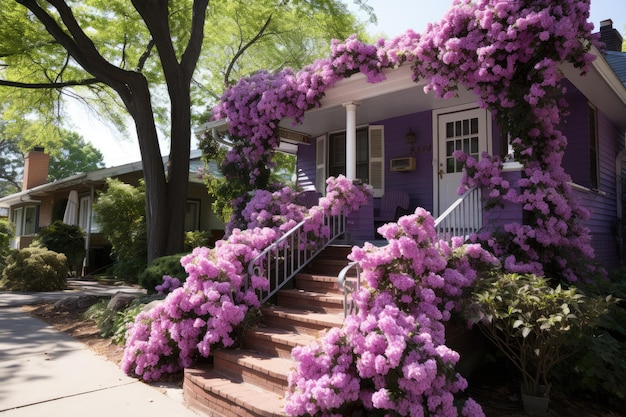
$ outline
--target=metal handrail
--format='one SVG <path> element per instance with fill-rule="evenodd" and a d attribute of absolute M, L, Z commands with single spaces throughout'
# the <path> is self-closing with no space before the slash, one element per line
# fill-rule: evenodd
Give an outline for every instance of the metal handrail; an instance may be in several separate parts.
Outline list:
<path fill-rule="evenodd" d="M 340 289 L 343 289 L 343 293 L 344 297 L 343 301 L 344 313 L 344 317 L 347 317 L 348 313 L 352 312 L 354 308 L 354 304 L 352 301 L 350 304 L 350 308 L 348 308 L 348 296 L 354 292 L 360 290 L 360 278 L 361 270 L 360 266 L 358 262 L 352 262 L 341 270 L 338 276 L 338 284 Z M 348 280 L 348 275 L 349 271 L 354 268 L 356 271 L 356 279 L 353 281 Z"/>
<path fill-rule="evenodd" d="M 345 232 L 346 226 L 345 216 L 331 216 L 323 215 L 323 225 L 329 229 L 329 235 L 325 238 L 316 238 L 315 243 L 312 247 L 307 235 L 310 232 L 303 230 L 308 223 L 307 219 L 303 220 L 265 249 L 248 264 L 248 273 L 249 279 L 253 276 L 263 276 L 268 279 L 270 286 L 268 291 L 259 291 L 259 297 L 261 303 L 265 303 L 282 288 L 319 253 L 334 240 Z M 245 285 L 250 285 L 248 280 Z"/>
<path fill-rule="evenodd" d="M 444 240 L 450 242 L 454 236 L 460 236 L 467 239 L 470 234 L 478 232 L 483 227 L 483 210 L 481 189 L 477 187 L 472 187 L 462 195 L 446 210 L 435 220 L 435 229 L 438 240 Z"/>

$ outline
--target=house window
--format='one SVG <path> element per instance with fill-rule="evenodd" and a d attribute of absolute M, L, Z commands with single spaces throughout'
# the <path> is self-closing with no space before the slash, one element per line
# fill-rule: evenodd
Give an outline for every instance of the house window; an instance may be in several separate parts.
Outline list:
<path fill-rule="evenodd" d="M 328 154 L 329 167 L 328 172 L 330 176 L 336 177 L 341 174 L 345 175 L 346 171 L 346 132 L 340 132 L 329 135 L 329 156 Z M 366 183 L 369 181 L 369 137 L 367 128 L 362 128 L 357 130 L 356 135 L 356 177 Z"/>
<path fill-rule="evenodd" d="M 91 199 L 88 195 L 80 198 L 79 209 L 79 225 L 83 231 L 88 231 L 91 233 L 96 233 L 100 232 L 100 228 L 95 220 L 92 208 Z"/>
<path fill-rule="evenodd" d="M 458 120 L 446 123 L 446 173 L 457 173 L 462 172 L 464 164 L 457 160 L 453 155 L 455 151 L 459 150 L 472 157 L 478 160 L 480 155 L 479 154 L 478 118 L 470 118 L 468 119 Z"/>
<path fill-rule="evenodd" d="M 599 162 L 598 139 L 597 116 L 597 109 L 590 104 L 588 107 L 589 143 L 589 156 L 590 178 L 590 186 L 597 189 L 599 186 Z"/>
<path fill-rule="evenodd" d="M 199 230 L 200 206 L 200 201 L 196 200 L 186 200 L 185 215 L 185 231 L 194 231 Z"/>
<path fill-rule="evenodd" d="M 38 206 L 32 205 L 17 208 L 13 210 L 13 222 L 15 225 L 15 235 L 17 236 L 34 235 L 36 232 L 38 224 Z"/>
<path fill-rule="evenodd" d="M 370 126 L 357 129 L 356 134 L 356 177 L 373 188 L 374 196 L 379 197 L 383 195 L 384 173 L 384 138 L 382 126 Z M 335 177 L 342 174 L 346 175 L 346 132 L 342 131 L 323 136 L 318 137 L 316 141 L 316 187 L 319 192 L 324 192 L 326 178 L 331 176 Z"/>

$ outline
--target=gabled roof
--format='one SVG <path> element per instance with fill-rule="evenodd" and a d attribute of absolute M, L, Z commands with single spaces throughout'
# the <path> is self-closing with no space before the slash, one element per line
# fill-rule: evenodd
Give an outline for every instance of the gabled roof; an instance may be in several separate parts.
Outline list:
<path fill-rule="evenodd" d="M 68 189 L 76 186 L 80 184 L 91 184 L 104 182 L 107 178 L 118 177 L 122 175 L 134 172 L 139 172 L 143 170 L 143 165 L 142 161 L 134 162 L 114 167 L 106 168 L 78 174 L 69 177 L 44 184 L 7 196 L 0 198 L 0 207 L 9 207 L 21 202 L 38 202 L 37 197 L 61 189 Z M 201 150 L 192 150 L 190 156 L 190 175 L 195 174 L 199 168 L 204 166 L 200 158 L 201 154 Z M 210 164 L 211 173 L 215 175 L 219 176 L 217 164 Z M 162 163 L 167 164 L 169 157 L 164 155 Z"/>
<path fill-rule="evenodd" d="M 607 51 L 605 57 L 606 60 L 622 83 L 626 87 L 626 52 Z"/>

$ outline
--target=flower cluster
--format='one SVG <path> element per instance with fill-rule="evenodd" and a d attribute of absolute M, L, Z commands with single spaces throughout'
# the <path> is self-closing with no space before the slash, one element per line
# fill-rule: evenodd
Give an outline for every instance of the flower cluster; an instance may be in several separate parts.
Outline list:
<path fill-rule="evenodd" d="M 248 266 L 260 252 L 274 242 L 294 224 L 294 219 L 303 217 L 303 208 L 292 203 L 293 193 L 286 188 L 277 193 L 258 192 L 248 205 L 245 215 L 254 226 L 244 230 L 233 229 L 227 240 L 218 241 L 214 249 L 198 248 L 180 260 L 188 276 L 181 288 L 179 280 L 165 276 L 163 285 L 156 288 L 160 292 L 170 291 L 164 301 L 148 311 L 140 313 L 128 330 L 121 367 L 127 373 L 139 376 L 145 380 L 157 380 L 165 374 L 174 372 L 191 365 L 198 356 L 208 357 L 214 347 L 228 347 L 234 345 L 238 329 L 252 309 L 260 307 L 257 290 L 267 291 L 269 284 L 266 278 L 248 275 Z M 333 192 L 321 200 L 323 207 L 312 207 L 306 218 L 307 231 L 313 236 L 320 236 L 327 232 L 323 220 L 324 216 L 335 215 L 344 215 L 366 203 L 371 192 L 368 188 L 339 176 L 328 180 L 329 189 Z M 280 214 L 272 215 L 271 210 L 277 210 Z M 336 207 L 342 208 L 339 212 L 335 212 Z"/>
<path fill-rule="evenodd" d="M 172 277 L 168 275 L 164 275 L 162 284 L 157 285 L 155 288 L 158 294 L 166 294 L 180 287 L 181 283 L 179 279 L 175 277 Z"/>
<path fill-rule="evenodd" d="M 414 214 L 400 218 L 397 224 L 391 223 L 378 229 L 390 243 L 382 248 L 367 244 L 362 248 L 354 248 L 350 258 L 358 262 L 363 271 L 364 288 L 352 295 L 358 312 L 347 317 L 342 328 L 332 329 L 317 343 L 294 349 L 292 353 L 299 366 L 289 375 L 289 390 L 285 410 L 287 414 L 295 416 L 303 415 L 322 416 L 341 415 L 344 411 L 354 408 L 391 415 L 424 416 L 458 416 L 455 394 L 467 388 L 467 381 L 453 370 L 460 356 L 445 345 L 444 322 L 448 320 L 464 289 L 472 284 L 480 268 L 497 266 L 499 261 L 478 245 L 459 246 L 436 242 L 434 218 L 420 207 Z M 484 416 L 481 408 L 470 398 L 461 409 L 461 416 Z"/>

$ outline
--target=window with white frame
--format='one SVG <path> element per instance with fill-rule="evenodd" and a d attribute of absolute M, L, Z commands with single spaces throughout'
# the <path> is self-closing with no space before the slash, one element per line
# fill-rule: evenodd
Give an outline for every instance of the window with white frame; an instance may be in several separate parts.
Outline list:
<path fill-rule="evenodd" d="M 12 216 L 12 220 L 15 226 L 15 236 L 20 236 L 33 235 L 36 233 L 38 224 L 38 206 L 34 205 L 30 205 L 28 206 L 24 206 L 13 209 Z"/>

